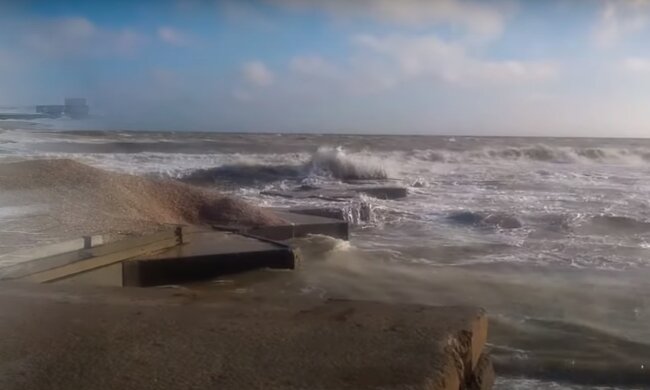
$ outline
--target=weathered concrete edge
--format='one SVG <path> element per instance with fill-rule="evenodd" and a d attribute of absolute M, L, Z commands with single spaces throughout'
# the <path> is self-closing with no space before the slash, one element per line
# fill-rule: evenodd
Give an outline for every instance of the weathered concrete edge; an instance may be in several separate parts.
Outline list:
<path fill-rule="evenodd" d="M 490 383 L 489 377 L 491 365 L 487 356 L 484 351 L 487 342 L 488 330 L 488 318 L 485 310 L 481 309 L 467 327 L 458 331 L 448 342 L 446 349 L 449 355 L 453 357 L 454 365 L 459 380 L 465 385 L 460 388 L 474 389 L 473 384 L 484 383 L 482 382 Z M 485 376 L 489 378 L 487 379 L 481 378 Z"/>
<path fill-rule="evenodd" d="M 149 260 L 130 259 L 123 262 L 123 285 L 134 287 L 149 287 L 159 285 L 174 284 L 205 280 L 226 274 L 261 268 L 282 269 L 292 269 L 296 268 L 300 260 L 298 253 L 289 248 L 278 247 L 271 250 L 222 254 L 217 253 L 203 256 Z"/>
<path fill-rule="evenodd" d="M 212 225 L 213 229 L 237 233 L 255 238 L 271 240 L 273 242 L 290 240 L 291 239 L 304 237 L 313 234 L 318 234 L 325 235 L 345 240 L 349 240 L 349 223 L 343 220 L 335 218 L 320 216 L 314 214 L 295 212 L 290 209 L 282 209 L 272 208 L 271 211 L 275 212 L 278 216 L 287 220 L 288 224 L 276 226 L 252 227 L 239 227 Z M 297 218 L 313 217 L 313 221 L 305 221 L 299 222 L 292 218 Z"/>

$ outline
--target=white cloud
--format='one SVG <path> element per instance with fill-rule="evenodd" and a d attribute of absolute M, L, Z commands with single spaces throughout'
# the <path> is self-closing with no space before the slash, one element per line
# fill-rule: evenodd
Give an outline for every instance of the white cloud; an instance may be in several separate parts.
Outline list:
<path fill-rule="evenodd" d="M 0 47 L 0 71 L 4 71 L 6 72 L 12 70 L 18 66 L 19 60 L 17 56 L 13 54 L 10 50 L 6 50 Z"/>
<path fill-rule="evenodd" d="M 184 12 L 194 11 L 200 8 L 203 4 L 202 0 L 175 0 L 175 4 L 177 9 Z"/>
<path fill-rule="evenodd" d="M 303 75 L 308 76 L 331 77 L 335 77 L 339 74 L 339 70 L 335 66 L 319 56 L 298 56 L 291 59 L 289 65 L 289 69 L 293 72 Z"/>
<path fill-rule="evenodd" d="M 117 54 L 122 55 L 133 54 L 142 45 L 146 42 L 146 37 L 130 29 L 115 30 L 101 29 L 89 20 L 85 18 L 64 18 L 36 23 L 31 23 L 23 26 L 23 35 L 25 46 L 41 54 L 54 57 L 81 56 L 96 56 Z"/>
<path fill-rule="evenodd" d="M 158 38 L 162 41 L 170 45 L 175 46 L 181 47 L 189 45 L 190 41 L 189 37 L 184 33 L 176 29 L 170 27 L 162 26 L 157 31 Z"/>
<path fill-rule="evenodd" d="M 599 47 L 608 48 L 616 45 L 621 40 L 628 36 L 638 33 L 646 29 L 650 24 L 650 1 L 646 0 L 619 0 L 617 1 L 609 0 L 604 2 L 600 15 L 599 20 L 593 32 L 593 37 L 595 42 Z"/>
<path fill-rule="evenodd" d="M 130 29 L 124 29 L 120 31 L 107 33 L 104 38 L 100 38 L 99 41 L 106 40 L 110 48 L 112 48 L 115 53 L 123 55 L 130 55 L 136 53 L 138 49 L 147 43 L 147 38 L 140 34 Z"/>
<path fill-rule="evenodd" d="M 315 8 L 327 12 L 336 17 L 371 17 L 382 22 L 407 26 L 414 26 L 418 27 L 441 23 L 459 26 L 472 32 L 487 36 L 494 36 L 501 33 L 506 17 L 510 12 L 512 7 L 510 2 L 486 2 L 462 0 L 357 0 L 353 1 L 345 0 L 315 1 L 305 0 L 268 0 L 275 4 L 296 9 L 308 9 Z"/>
<path fill-rule="evenodd" d="M 415 36 L 395 35 L 380 37 L 369 35 L 360 35 L 353 40 L 366 54 L 366 60 L 382 61 L 395 79 L 403 81 L 416 78 L 427 77 L 434 78 L 447 83 L 467 85 L 491 83 L 496 84 L 545 80 L 555 77 L 558 71 L 558 65 L 552 62 L 532 62 L 512 60 L 499 61 L 482 59 L 471 55 L 463 45 L 446 42 L 433 35 L 419 35 Z"/>
<path fill-rule="evenodd" d="M 622 60 L 622 65 L 623 69 L 631 72 L 638 73 L 650 73 L 650 58 L 630 57 Z"/>
<path fill-rule="evenodd" d="M 48 54 L 54 54 L 58 53 L 65 54 L 79 50 L 80 47 L 84 47 L 88 45 L 97 32 L 95 25 L 85 18 L 66 18 L 50 22 L 31 26 L 25 37 L 25 43 L 31 48 L 37 51 Z"/>
<path fill-rule="evenodd" d="M 233 96 L 235 100 L 242 102 L 247 102 L 253 100 L 253 96 L 249 91 L 239 88 L 237 88 L 232 91 L 232 96 Z"/>
<path fill-rule="evenodd" d="M 229 22 L 237 25 L 241 28 L 245 29 L 250 27 L 257 28 L 271 29 L 278 24 L 278 19 L 273 17 L 273 15 L 267 12 L 255 2 L 236 0 L 219 0 L 217 3 L 217 12 Z"/>
<path fill-rule="evenodd" d="M 352 54 L 347 60 L 337 61 L 314 55 L 298 56 L 290 60 L 288 68 L 289 74 L 282 86 L 291 94 L 320 99 L 326 94 L 331 97 L 383 95 L 387 92 L 400 89 L 440 88 L 469 88 L 482 87 L 497 88 L 528 87 L 532 84 L 539 85 L 556 79 L 560 72 L 560 65 L 553 61 L 526 61 L 513 59 L 497 60 L 487 59 L 477 53 L 474 45 L 445 41 L 432 34 L 397 34 L 381 36 L 365 34 L 352 37 Z"/>
<path fill-rule="evenodd" d="M 241 69 L 244 78 L 246 82 L 252 85 L 263 87 L 269 86 L 274 83 L 275 77 L 273 73 L 263 62 L 259 61 L 251 61 L 244 64 Z"/>
<path fill-rule="evenodd" d="M 178 73 L 168 69 L 159 68 L 155 68 L 151 70 L 151 75 L 153 80 L 157 86 L 168 87 L 174 87 L 180 85 L 181 83 L 180 77 Z"/>

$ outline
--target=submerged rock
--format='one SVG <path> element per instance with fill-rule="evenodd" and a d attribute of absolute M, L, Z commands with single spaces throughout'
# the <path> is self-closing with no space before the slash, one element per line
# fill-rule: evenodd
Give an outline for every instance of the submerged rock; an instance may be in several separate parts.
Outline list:
<path fill-rule="evenodd" d="M 325 188 L 308 189 L 300 187 L 294 190 L 285 191 L 281 190 L 275 190 L 261 191 L 261 195 L 274 196 L 295 199 L 313 198 L 330 200 L 335 201 L 341 201 L 355 198 L 360 194 L 366 195 L 374 198 L 385 199 L 400 199 L 408 196 L 408 189 L 398 186 L 349 186 L 347 187 Z"/>
<path fill-rule="evenodd" d="M 451 213 L 447 218 L 447 219 L 456 223 L 464 225 L 484 226 L 495 227 L 503 229 L 515 229 L 523 226 L 521 222 L 515 217 L 507 214 L 497 213 L 488 214 L 466 211 Z"/>
<path fill-rule="evenodd" d="M 504 229 L 514 229 L 522 227 L 521 223 L 518 219 L 513 216 L 502 214 L 491 214 L 483 219 L 482 223 L 488 225 L 495 226 Z"/>

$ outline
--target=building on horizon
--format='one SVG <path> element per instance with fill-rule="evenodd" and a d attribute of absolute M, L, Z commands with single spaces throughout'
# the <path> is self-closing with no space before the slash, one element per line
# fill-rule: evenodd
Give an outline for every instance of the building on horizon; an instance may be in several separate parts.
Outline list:
<path fill-rule="evenodd" d="M 47 115 L 49 116 L 59 118 L 57 117 L 63 116 L 62 115 L 64 111 L 64 106 L 62 105 L 37 105 L 36 108 L 36 113 Z"/>
<path fill-rule="evenodd" d="M 36 105 L 36 113 L 46 115 L 55 118 L 61 117 L 64 114 L 69 117 L 75 119 L 79 119 L 88 116 L 89 112 L 89 106 L 88 106 L 85 98 L 65 98 L 64 105 Z"/>
<path fill-rule="evenodd" d="M 68 117 L 76 119 L 81 118 L 88 116 L 89 112 L 89 107 L 86 102 L 86 98 L 66 98 L 65 101 L 64 112 Z"/>

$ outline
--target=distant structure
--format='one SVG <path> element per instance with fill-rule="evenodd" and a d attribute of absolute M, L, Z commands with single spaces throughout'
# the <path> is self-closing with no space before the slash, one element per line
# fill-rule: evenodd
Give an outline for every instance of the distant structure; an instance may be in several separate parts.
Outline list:
<path fill-rule="evenodd" d="M 74 119 L 79 119 L 88 116 L 89 112 L 89 107 L 86 102 L 86 98 L 66 98 L 64 104 L 65 105 L 40 105 L 36 106 L 36 113 L 55 118 L 59 117 L 65 114 L 67 116 Z"/>
<path fill-rule="evenodd" d="M 62 105 L 39 105 L 37 106 L 36 107 L 36 112 L 40 114 L 44 114 L 53 117 L 59 117 L 63 114 L 64 110 L 64 106 Z"/>
<path fill-rule="evenodd" d="M 88 116 L 89 112 L 89 108 L 86 102 L 86 98 L 66 98 L 65 101 L 64 113 L 68 116 L 75 119 L 84 117 Z"/>

